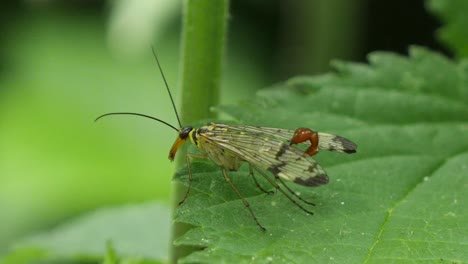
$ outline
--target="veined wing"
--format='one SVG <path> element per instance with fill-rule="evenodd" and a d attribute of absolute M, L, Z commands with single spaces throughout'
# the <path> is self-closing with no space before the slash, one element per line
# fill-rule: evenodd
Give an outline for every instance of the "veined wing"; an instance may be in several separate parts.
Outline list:
<path fill-rule="evenodd" d="M 302 185 L 309 186 L 316 186 L 328 183 L 328 178 L 325 171 L 322 168 L 315 160 L 308 156 L 301 150 L 286 143 L 282 139 L 275 137 L 270 133 L 265 133 L 258 129 L 254 133 L 241 129 L 245 127 L 235 126 L 233 127 L 220 124 L 212 124 L 209 130 L 200 132 L 199 136 L 202 137 L 206 144 L 212 144 L 217 147 L 222 148 L 232 153 L 240 158 L 261 168 L 269 171 L 275 175 Z"/>
<path fill-rule="evenodd" d="M 327 133 L 322 132 L 318 132 L 319 141 L 318 144 L 319 149 L 321 149 L 338 152 L 345 153 L 352 153 L 356 152 L 356 144 L 349 140 L 343 137 Z M 268 134 L 277 138 L 288 144 L 294 136 L 295 130 L 284 129 L 278 128 L 262 127 L 250 126 L 229 126 L 230 130 L 235 131 L 243 131 L 255 134 L 260 133 Z M 310 141 L 306 141 L 302 143 L 299 143 L 310 147 Z"/>

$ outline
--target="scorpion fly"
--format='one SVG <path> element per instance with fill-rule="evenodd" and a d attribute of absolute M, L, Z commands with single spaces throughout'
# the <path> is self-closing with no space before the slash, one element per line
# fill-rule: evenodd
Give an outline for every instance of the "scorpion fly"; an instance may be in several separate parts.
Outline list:
<path fill-rule="evenodd" d="M 191 126 L 182 126 L 169 87 L 154 49 L 151 49 L 167 89 L 180 129 L 158 118 L 143 114 L 131 112 L 117 112 L 107 113 L 97 117 L 96 121 L 106 116 L 117 115 L 131 115 L 144 117 L 160 122 L 177 131 L 178 135 L 169 153 L 169 158 L 172 162 L 180 146 L 188 140 L 200 150 L 202 154 L 195 154 L 187 153 L 186 158 L 189 176 L 189 183 L 185 194 L 179 206 L 183 204 L 189 194 L 192 183 L 192 172 L 189 159 L 196 158 L 208 158 L 221 168 L 223 177 L 240 199 L 262 231 L 267 231 L 261 224 L 247 201 L 231 181 L 228 175 L 228 171 L 237 171 L 244 162 L 249 165 L 249 173 L 258 188 L 265 193 L 273 193 L 262 188 L 255 176 L 254 171 L 263 177 L 277 190 L 298 207 L 310 215 L 314 214 L 301 205 L 296 199 L 310 205 L 316 205 L 301 197 L 284 183 L 283 179 L 305 186 L 313 187 L 328 183 L 328 176 L 322 168 L 312 157 L 321 149 L 348 154 L 356 152 L 356 144 L 345 138 L 336 135 L 320 132 L 307 128 L 299 128 L 295 130 L 255 126 L 210 123 L 199 128 L 195 128 Z M 305 152 L 294 145 L 299 144 L 306 146 Z M 274 175 L 274 180 L 268 176 L 268 172 Z"/>

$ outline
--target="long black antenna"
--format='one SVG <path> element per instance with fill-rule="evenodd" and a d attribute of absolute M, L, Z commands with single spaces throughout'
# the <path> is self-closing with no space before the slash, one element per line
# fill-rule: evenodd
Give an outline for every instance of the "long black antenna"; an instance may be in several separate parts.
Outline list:
<path fill-rule="evenodd" d="M 160 122 L 172 128 L 177 131 L 180 131 L 176 127 L 158 118 L 143 114 L 131 112 L 111 112 L 113 113 L 108 113 L 101 115 L 95 119 L 95 122 L 102 118 L 106 116 L 115 115 L 131 115 L 140 116 L 155 120 Z"/>
<path fill-rule="evenodd" d="M 182 128 L 182 126 L 177 110 L 171 93 L 167 82 L 161 66 L 155 51 L 154 47 L 152 47 L 152 52 L 156 61 L 161 74 L 167 89 L 172 105 L 180 127 Z"/>

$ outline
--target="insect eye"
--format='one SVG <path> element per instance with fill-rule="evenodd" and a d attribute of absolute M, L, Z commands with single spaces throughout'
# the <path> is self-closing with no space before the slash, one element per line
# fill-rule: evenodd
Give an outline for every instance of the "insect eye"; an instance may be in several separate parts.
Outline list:
<path fill-rule="evenodd" d="M 180 132 L 179 133 L 179 137 L 182 139 L 186 139 L 191 131 L 193 130 L 193 127 L 189 126 L 182 128 Z"/>

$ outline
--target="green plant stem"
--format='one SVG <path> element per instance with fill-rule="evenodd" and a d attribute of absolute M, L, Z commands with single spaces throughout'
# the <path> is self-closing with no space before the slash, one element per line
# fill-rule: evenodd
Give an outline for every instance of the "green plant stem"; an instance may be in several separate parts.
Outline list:
<path fill-rule="evenodd" d="M 184 5 L 183 40 L 182 44 L 181 69 L 181 83 L 182 99 L 180 111 L 182 125 L 189 125 L 202 119 L 213 118 L 216 116 L 209 110 L 211 106 L 217 105 L 219 98 L 219 90 L 221 75 L 222 61 L 224 53 L 226 27 L 228 11 L 228 0 L 213 1 L 211 0 L 185 0 Z M 193 251 L 193 248 L 185 247 L 176 247 L 171 244 L 170 263 L 175 263 L 182 257 Z M 174 185 L 173 205 L 174 211 L 185 194 L 187 187 L 176 183 Z M 179 223 L 175 223 L 172 232 L 172 242 L 191 227 Z M 186 161 L 185 149 L 181 149 L 176 162 L 176 168 L 184 165 Z"/>

